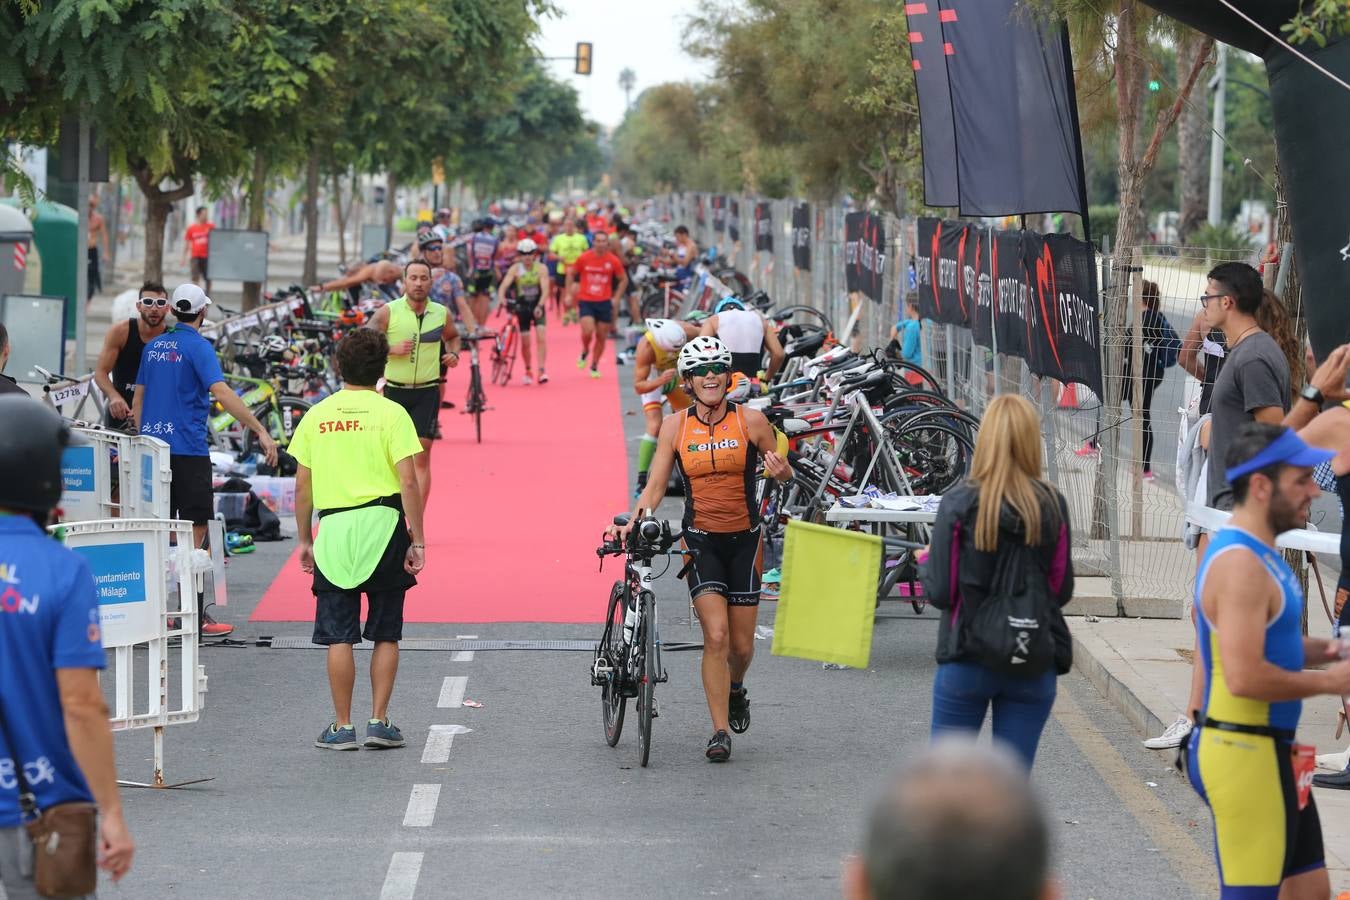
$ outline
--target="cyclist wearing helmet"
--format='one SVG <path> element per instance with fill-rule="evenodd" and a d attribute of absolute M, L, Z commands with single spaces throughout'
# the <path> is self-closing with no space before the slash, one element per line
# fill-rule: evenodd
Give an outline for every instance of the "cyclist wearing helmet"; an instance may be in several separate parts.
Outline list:
<path fill-rule="evenodd" d="M 525 385 L 533 384 L 532 351 L 529 336 L 531 329 L 535 330 L 539 359 L 539 384 L 547 383 L 545 326 L 546 322 L 546 308 L 543 301 L 543 293 L 548 282 L 547 268 L 538 259 L 539 250 L 534 240 L 527 238 L 517 244 L 518 260 L 506 272 L 498 289 L 498 306 L 508 302 L 508 298 L 514 298 L 511 310 L 516 317 L 521 334 L 521 349 L 526 369 L 522 380 Z"/>
<path fill-rule="evenodd" d="M 570 319 L 575 320 L 574 303 L 566 284 L 568 271 L 574 266 L 577 260 L 590 246 L 586 236 L 578 232 L 576 220 L 569 216 L 563 221 L 563 232 L 553 237 L 549 245 L 550 253 L 556 258 L 557 264 L 554 276 L 555 292 L 563 309 L 563 324 L 567 324 Z"/>
<path fill-rule="evenodd" d="M 467 243 L 470 274 L 468 281 L 468 290 L 471 297 L 470 305 L 475 322 L 483 322 L 487 318 L 494 281 L 493 266 L 499 241 L 492 234 L 492 223 L 490 219 L 480 219 L 475 222 L 474 233 Z"/>
<path fill-rule="evenodd" d="M 702 335 L 687 342 L 679 352 L 677 369 L 694 406 L 668 416 L 662 424 L 648 483 L 635 504 L 633 524 L 662 500 L 672 470 L 678 471 L 685 491 L 684 540 L 686 548 L 696 551 L 688 585 L 703 632 L 702 679 L 714 730 L 705 754 L 709 761 L 722 762 L 730 758 L 731 744 L 728 727 L 740 734 L 749 728 L 750 717 L 744 679 L 752 657 L 760 589 L 761 541 L 754 492 L 761 459 L 767 476 L 782 481 L 792 478 L 791 466 L 778 454 L 775 431 L 762 413 L 727 400 L 732 354 L 719 339 Z M 633 525 L 607 527 L 607 535 L 626 537 Z"/>
<path fill-rule="evenodd" d="M 743 401 L 757 392 L 764 350 L 768 349 L 770 358 L 765 377 L 766 382 L 770 382 L 784 362 L 785 354 L 777 335 L 765 317 L 757 310 L 748 309 L 739 296 L 731 295 L 721 300 L 714 308 L 714 314 L 702 322 L 702 335 L 719 337 L 731 352 L 733 373 L 730 397 L 735 401 Z"/>
<path fill-rule="evenodd" d="M 682 410 L 690 405 L 691 399 L 677 379 L 677 355 L 683 345 L 698 333 L 697 327 L 691 323 L 683 323 L 668 319 L 649 319 L 646 323 L 646 332 L 638 343 L 634 359 L 634 388 L 643 403 L 646 431 L 639 445 L 636 493 L 640 494 L 646 486 L 648 473 L 655 452 L 662 419 L 662 405 L 667 400 L 673 412 Z"/>
<path fill-rule="evenodd" d="M 434 232 L 444 241 L 450 240 L 451 235 L 451 229 L 452 211 L 448 208 L 443 207 L 437 210 L 435 218 Z"/>

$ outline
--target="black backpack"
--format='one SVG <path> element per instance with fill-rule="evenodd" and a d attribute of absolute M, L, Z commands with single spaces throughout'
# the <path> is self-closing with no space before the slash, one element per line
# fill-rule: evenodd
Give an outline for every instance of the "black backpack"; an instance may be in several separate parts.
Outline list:
<path fill-rule="evenodd" d="M 1063 616 L 1050 595 L 1047 575 L 1036 556 L 1036 549 L 1018 541 L 1006 540 L 999 547 L 995 571 L 988 595 L 962 624 L 962 654 L 1000 673 L 1015 676 L 1034 677 L 1056 666 L 1056 632 Z"/>

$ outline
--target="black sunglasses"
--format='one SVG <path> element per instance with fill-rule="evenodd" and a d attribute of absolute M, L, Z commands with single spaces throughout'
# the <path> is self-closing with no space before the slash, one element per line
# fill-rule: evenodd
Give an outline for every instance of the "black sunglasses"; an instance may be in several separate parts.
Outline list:
<path fill-rule="evenodd" d="M 718 363 L 710 363 L 693 367 L 687 370 L 686 374 L 698 377 L 726 374 L 730 371 L 730 367 L 724 364 Z"/>
<path fill-rule="evenodd" d="M 444 249 L 442 244 L 429 244 L 422 247 L 424 252 L 440 252 Z"/>
<path fill-rule="evenodd" d="M 138 298 L 139 305 L 151 307 L 166 307 L 169 303 L 169 299 L 162 297 L 147 297 Z"/>

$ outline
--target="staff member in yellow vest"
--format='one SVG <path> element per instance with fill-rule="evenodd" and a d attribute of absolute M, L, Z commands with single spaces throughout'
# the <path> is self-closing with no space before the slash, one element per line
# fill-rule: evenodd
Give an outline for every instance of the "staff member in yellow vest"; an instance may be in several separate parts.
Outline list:
<path fill-rule="evenodd" d="M 429 302 L 433 271 L 427 261 L 418 259 L 407 263 L 404 270 L 404 295 L 377 310 L 370 323 L 371 328 L 385 333 L 389 343 L 388 360 L 384 373 L 386 385 L 384 395 L 405 409 L 411 418 L 423 448 L 414 461 L 423 507 L 429 500 L 431 485 L 430 453 L 438 417 L 442 364 L 452 368 L 458 365 L 460 336 L 444 305 Z"/>
<path fill-rule="evenodd" d="M 371 663 L 372 709 L 363 746 L 372 749 L 403 747 L 405 739 L 387 716 L 397 670 L 405 594 L 426 562 L 422 507 L 414 461 L 423 451 L 412 421 L 406 410 L 374 390 L 388 362 L 389 346 L 384 334 L 362 328 L 349 334 L 337 345 L 336 362 L 345 387 L 314 406 L 299 423 L 289 449 L 297 460 L 296 513 L 302 570 L 312 574 L 316 605 L 314 643 L 328 646 L 327 667 L 335 717 L 315 742 L 319 749 L 358 750 L 350 713 L 355 674 L 353 647 L 363 637 L 375 644 Z M 360 628 L 361 595 L 365 594 L 369 605 L 364 632 Z M 315 507 L 322 523 L 315 541 L 312 524 Z"/>

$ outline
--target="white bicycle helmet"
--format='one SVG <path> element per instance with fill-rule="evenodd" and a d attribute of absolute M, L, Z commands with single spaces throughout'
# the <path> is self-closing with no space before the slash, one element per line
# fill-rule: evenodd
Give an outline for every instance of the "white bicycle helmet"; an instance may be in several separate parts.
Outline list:
<path fill-rule="evenodd" d="M 269 335 L 262 341 L 262 349 L 266 354 L 277 355 L 284 353 L 289 347 L 289 343 L 282 335 Z"/>
<path fill-rule="evenodd" d="M 707 364 L 721 364 L 730 368 L 732 361 L 732 355 L 723 342 L 715 337 L 701 335 L 690 340 L 681 348 L 677 363 L 678 373 L 683 377 L 690 369 Z"/>
<path fill-rule="evenodd" d="M 652 318 L 645 321 L 646 328 L 656 346 L 660 349 L 668 352 L 676 350 L 683 346 L 688 338 L 685 329 L 677 322 L 671 319 L 661 318 Z"/>
<path fill-rule="evenodd" d="M 517 249 L 518 253 L 523 254 L 536 253 L 538 249 L 537 243 L 528 237 L 519 241 L 517 245 Z"/>

